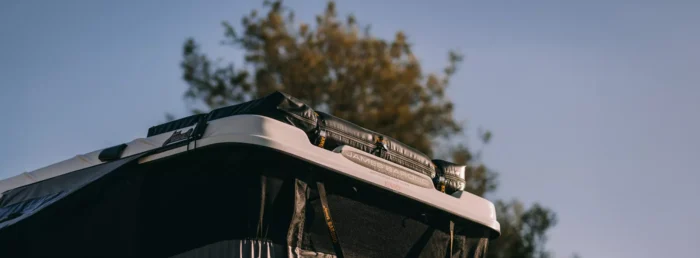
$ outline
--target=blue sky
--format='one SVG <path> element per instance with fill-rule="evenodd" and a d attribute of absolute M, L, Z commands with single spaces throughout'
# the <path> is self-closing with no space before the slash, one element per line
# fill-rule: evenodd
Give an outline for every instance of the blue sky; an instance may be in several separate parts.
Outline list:
<path fill-rule="evenodd" d="M 486 148 L 484 161 L 502 175 L 498 198 L 518 198 L 527 203 L 539 202 L 557 211 L 560 223 L 551 231 L 548 247 L 564 258 L 575 251 L 586 257 L 696 257 L 700 249 L 700 206 L 700 177 L 695 163 L 700 157 L 700 70 L 700 1 L 580 1 L 576 4 L 559 1 L 473 1 L 338 1 L 340 14 L 354 13 L 361 23 L 371 23 L 376 35 L 386 37 L 404 29 L 427 70 L 440 71 L 448 49 L 460 49 L 467 57 L 453 81 L 449 94 L 456 103 L 456 117 L 466 121 L 472 133 L 479 125 L 494 131 L 493 143 Z M 0 134 L 5 136 L 0 147 L 0 179 L 35 169 L 80 154 L 145 136 L 148 127 L 163 122 L 165 111 L 184 116 L 187 110 L 181 97 L 186 85 L 180 78 L 179 64 L 182 44 L 187 36 L 196 37 L 209 55 L 238 61 L 240 53 L 218 46 L 223 34 L 221 20 L 240 21 L 241 15 L 261 6 L 260 1 L 150 1 L 10 1 L 0 3 L 0 119 Z M 294 0 L 286 3 L 297 11 L 297 18 L 310 22 L 325 2 Z"/>

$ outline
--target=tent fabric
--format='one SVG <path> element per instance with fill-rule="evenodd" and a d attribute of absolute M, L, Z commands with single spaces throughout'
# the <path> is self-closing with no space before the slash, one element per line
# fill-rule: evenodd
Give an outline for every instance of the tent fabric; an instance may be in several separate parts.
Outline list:
<path fill-rule="evenodd" d="M 175 258 L 217 258 L 246 257 L 273 258 L 286 258 L 288 247 L 261 240 L 251 240 L 245 239 L 243 240 L 226 240 L 217 242 L 179 254 L 170 257 Z"/>
<path fill-rule="evenodd" d="M 227 240 L 221 241 L 197 248 L 172 256 L 170 258 L 223 258 L 246 257 L 273 258 L 299 257 L 308 258 L 335 258 L 335 255 L 310 251 L 306 250 L 296 249 L 276 244 L 263 240 L 248 239 L 240 240 Z"/>
<path fill-rule="evenodd" d="M 133 161 L 142 155 L 137 155 L 113 162 L 95 166 L 77 171 L 57 177 L 31 184 L 5 192 L 0 200 L 0 230 L 10 226 L 37 213 L 42 209 L 66 197 L 79 191 L 84 187 L 102 178 L 108 174 L 123 167 L 125 165 Z"/>
<path fill-rule="evenodd" d="M 279 161 L 279 165 L 260 162 L 262 153 L 246 148 L 236 148 L 228 149 L 214 148 L 208 151 L 194 151 L 171 158 L 121 169 L 100 180 L 88 185 L 81 190 L 46 207 L 40 213 L 0 230 L 0 257 L 25 257 L 48 256 L 81 257 L 125 257 L 129 256 L 168 257 L 207 244 L 230 239 L 265 238 L 276 244 L 287 246 L 286 240 L 294 203 L 294 179 L 289 177 L 267 177 L 264 173 L 285 171 L 283 165 L 294 167 L 295 160 L 269 151 L 265 157 Z M 261 222 L 260 212 L 263 204 L 266 212 Z M 262 181 L 267 187 L 263 194 Z M 267 196 L 261 206 L 262 195 Z M 250 160 L 257 155 L 258 162 Z"/>
<path fill-rule="evenodd" d="M 433 209 L 385 190 L 362 183 L 264 147 L 239 144 L 222 144 L 201 148 L 171 157 L 137 165 L 133 157 L 111 162 L 10 191 L 0 200 L 0 210 L 31 210 L 33 215 L 14 218 L 6 221 L 0 229 L 0 257 L 64 256 L 69 257 L 241 257 L 241 251 L 256 255 L 266 250 L 275 257 L 283 252 L 289 257 L 333 257 L 334 252 L 324 220 L 315 182 L 324 182 L 328 191 L 328 201 L 346 257 L 449 257 L 449 234 L 446 226 L 451 219 Z M 486 238 L 473 232 L 487 232 L 482 228 L 458 222 L 451 257 L 477 257 L 485 250 Z"/>
<path fill-rule="evenodd" d="M 331 177 L 324 180 L 328 193 L 328 202 L 345 257 L 483 257 L 488 236 L 484 235 L 471 235 L 484 229 L 474 229 L 473 225 L 459 226 L 453 244 L 452 256 L 449 255 L 449 218 L 419 203 L 399 198 L 387 191 L 343 178 L 335 178 Z M 317 190 L 313 187 L 309 192 L 303 249 L 326 253 L 333 253 L 334 249 L 325 224 L 322 205 Z"/>

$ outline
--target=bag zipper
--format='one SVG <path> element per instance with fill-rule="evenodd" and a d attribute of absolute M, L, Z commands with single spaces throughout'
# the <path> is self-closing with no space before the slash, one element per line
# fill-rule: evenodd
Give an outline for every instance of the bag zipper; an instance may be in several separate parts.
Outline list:
<path fill-rule="evenodd" d="M 315 126 L 317 125 L 317 121 L 314 121 L 313 119 L 305 117 L 302 116 L 286 110 L 277 108 L 280 110 L 298 119 L 304 121 L 302 122 L 307 122 L 307 123 Z"/>

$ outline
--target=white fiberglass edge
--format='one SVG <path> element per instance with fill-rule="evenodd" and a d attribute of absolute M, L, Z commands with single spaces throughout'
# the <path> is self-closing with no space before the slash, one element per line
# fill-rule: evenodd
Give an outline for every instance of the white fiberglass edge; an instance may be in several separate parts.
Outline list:
<path fill-rule="evenodd" d="M 447 195 L 432 188 L 427 188 L 412 184 L 369 169 L 346 158 L 340 153 L 326 150 L 313 145 L 309 141 L 305 133 L 297 128 L 273 119 L 256 115 L 238 115 L 211 121 L 201 139 L 179 148 L 141 158 L 140 163 L 147 162 L 183 152 L 189 149 L 197 148 L 220 143 L 245 143 L 263 146 L 275 149 L 292 156 L 320 166 L 343 175 L 392 191 L 401 195 L 440 209 L 463 218 L 483 225 L 500 233 L 500 225 L 496 219 L 495 207 L 490 201 L 469 193 L 459 191 L 451 196 Z"/>

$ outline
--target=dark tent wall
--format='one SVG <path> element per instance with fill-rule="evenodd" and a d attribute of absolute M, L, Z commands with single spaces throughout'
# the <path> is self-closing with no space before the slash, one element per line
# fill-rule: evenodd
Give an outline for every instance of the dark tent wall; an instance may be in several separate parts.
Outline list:
<path fill-rule="evenodd" d="M 330 209 L 345 257 L 450 257 L 449 221 L 457 221 L 453 240 L 452 257 L 473 257 L 485 253 L 488 229 L 444 215 L 424 205 L 397 196 L 393 193 L 352 180 L 266 148 L 228 144 L 203 148 L 172 157 L 139 165 L 129 161 L 113 170 L 106 169 L 112 162 L 9 191 L 0 202 L 0 219 L 18 209 L 60 192 L 57 200 L 40 204 L 45 205 L 30 216 L 12 219 L 11 224 L 0 221 L 0 257 L 63 256 L 75 257 L 134 256 L 157 257 L 239 257 L 241 250 L 252 243 L 274 251 L 276 257 L 286 257 L 288 250 L 307 256 L 333 255 L 334 251 L 324 219 L 315 182 L 322 181 L 326 185 Z M 81 176 L 92 176 L 89 184 L 75 189 L 75 185 L 59 183 L 74 182 Z M 94 178 L 95 171 L 103 171 L 104 175 Z M 61 195 L 61 187 L 73 190 Z"/>

